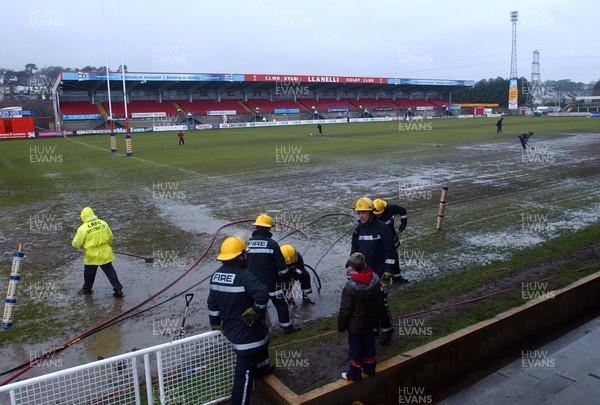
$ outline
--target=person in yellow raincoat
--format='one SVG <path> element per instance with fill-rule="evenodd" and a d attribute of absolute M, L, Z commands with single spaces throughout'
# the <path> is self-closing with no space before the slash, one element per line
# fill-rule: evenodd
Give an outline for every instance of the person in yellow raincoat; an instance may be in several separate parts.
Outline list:
<path fill-rule="evenodd" d="M 76 234 L 72 242 L 72 246 L 77 249 L 81 248 L 85 248 L 84 263 L 84 284 L 79 294 L 87 295 L 92 293 L 92 289 L 95 279 L 98 266 L 102 269 L 113 287 L 113 295 L 116 297 L 123 297 L 122 287 L 112 263 L 114 259 L 114 253 L 111 247 L 113 236 L 112 232 L 108 224 L 104 221 L 98 218 L 90 207 L 85 207 L 81 212 L 81 219 L 83 223 L 78 229 Z"/>

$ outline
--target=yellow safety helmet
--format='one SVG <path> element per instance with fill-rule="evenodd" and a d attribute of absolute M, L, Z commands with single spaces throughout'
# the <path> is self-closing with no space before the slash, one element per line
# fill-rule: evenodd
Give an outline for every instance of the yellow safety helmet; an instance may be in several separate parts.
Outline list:
<path fill-rule="evenodd" d="M 288 266 L 296 262 L 297 262 L 297 257 L 295 248 L 291 245 L 289 244 L 285 244 L 279 247 L 284 257 L 285 261 Z"/>
<path fill-rule="evenodd" d="M 367 197 L 362 197 L 357 200 L 354 205 L 354 210 L 358 212 L 361 211 L 373 211 L 373 203 L 371 199 Z"/>
<path fill-rule="evenodd" d="M 387 202 L 381 199 L 375 199 L 374 201 L 373 199 L 373 204 L 374 208 L 373 212 L 377 215 L 378 215 L 382 214 L 387 206 Z"/>
<path fill-rule="evenodd" d="M 273 222 L 271 218 L 266 214 L 262 214 L 257 217 L 257 220 L 252 224 L 256 226 L 267 227 L 272 227 Z"/>
<path fill-rule="evenodd" d="M 239 237 L 235 236 L 230 236 L 224 240 L 220 248 L 220 253 L 217 257 L 217 260 L 224 261 L 230 260 L 235 258 L 242 254 L 246 250 L 247 246 L 245 242 Z"/>

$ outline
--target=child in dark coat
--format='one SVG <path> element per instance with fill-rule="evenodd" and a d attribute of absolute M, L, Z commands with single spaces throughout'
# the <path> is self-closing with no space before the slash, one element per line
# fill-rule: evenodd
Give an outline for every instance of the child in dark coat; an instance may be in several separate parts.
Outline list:
<path fill-rule="evenodd" d="M 347 332 L 349 346 L 350 364 L 347 372 L 342 373 L 342 378 L 351 381 L 361 381 L 363 372 L 369 376 L 375 375 L 376 362 L 375 339 L 374 329 L 377 324 L 377 307 L 380 291 L 380 280 L 370 267 L 367 267 L 364 254 L 356 252 L 351 255 L 346 264 L 346 268 L 348 280 L 343 288 L 338 319 L 338 332 Z"/>

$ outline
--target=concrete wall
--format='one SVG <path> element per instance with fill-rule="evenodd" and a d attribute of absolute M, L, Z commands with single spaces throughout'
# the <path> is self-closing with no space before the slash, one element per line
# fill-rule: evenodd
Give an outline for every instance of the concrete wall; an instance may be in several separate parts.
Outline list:
<path fill-rule="evenodd" d="M 352 383 L 342 380 L 337 381 L 298 396 L 273 376 L 269 376 L 265 381 L 257 383 L 258 392 L 271 404 L 304 404 L 317 405 L 350 404 L 357 401 L 367 404 L 399 404 L 399 389 L 425 389 L 425 395 L 450 384 L 458 378 L 496 357 L 507 349 L 521 347 L 530 339 L 541 336 L 561 323 L 577 317 L 600 305 L 600 274 L 593 274 L 566 287 L 548 294 L 544 297 L 530 301 L 521 306 L 502 313 L 493 318 L 478 323 L 386 361 L 379 364 L 375 378 L 368 378 L 359 383 Z"/>

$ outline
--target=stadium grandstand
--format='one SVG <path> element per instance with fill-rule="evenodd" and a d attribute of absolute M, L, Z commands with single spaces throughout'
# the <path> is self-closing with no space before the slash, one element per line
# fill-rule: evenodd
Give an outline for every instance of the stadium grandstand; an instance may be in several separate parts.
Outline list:
<path fill-rule="evenodd" d="M 54 84 L 56 96 L 53 101 L 57 128 L 66 130 L 107 129 L 111 114 L 115 123 L 122 127 L 126 112 L 130 128 L 144 128 L 175 125 L 197 126 L 239 122 L 304 120 L 341 118 L 345 119 L 387 117 L 403 117 L 410 109 L 412 116 L 431 117 L 456 114 L 461 108 L 452 104 L 452 91 L 474 85 L 475 81 L 463 80 L 413 79 L 397 78 L 263 74 L 147 73 L 124 72 L 124 78 L 120 72 L 98 72 L 62 71 Z M 125 83 L 127 106 L 124 102 L 123 81 Z"/>

